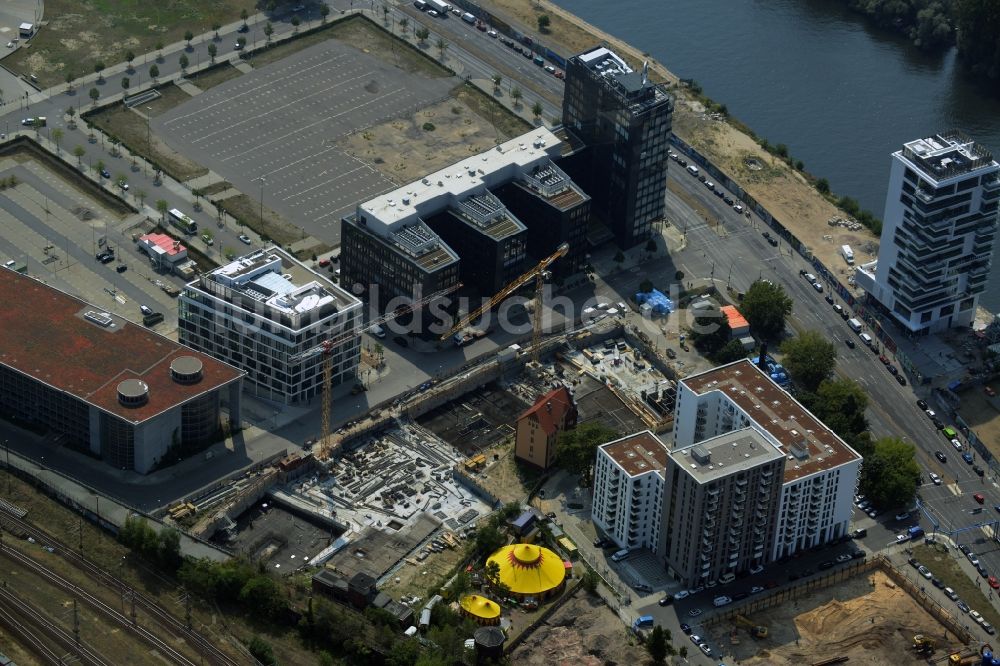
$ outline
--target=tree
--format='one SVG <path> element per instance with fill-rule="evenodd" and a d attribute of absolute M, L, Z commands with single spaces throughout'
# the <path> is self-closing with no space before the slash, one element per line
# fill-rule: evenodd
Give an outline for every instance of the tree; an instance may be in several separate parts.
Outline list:
<path fill-rule="evenodd" d="M 182 73 L 185 71 L 189 63 L 189 60 L 186 54 L 182 53 L 179 58 L 179 63 Z"/>
<path fill-rule="evenodd" d="M 716 363 L 722 365 L 742 359 L 747 356 L 746 351 L 742 343 L 736 339 L 731 339 L 714 354 L 713 359 Z"/>
<path fill-rule="evenodd" d="M 249 15 L 247 9 L 243 8 L 240 13 L 240 17 L 243 22 L 243 25 L 246 26 L 247 24 L 247 20 Z"/>
<path fill-rule="evenodd" d="M 67 85 L 67 92 L 72 91 L 72 82 L 75 77 L 74 73 L 70 70 L 68 70 L 65 75 L 65 81 Z"/>
<path fill-rule="evenodd" d="M 383 20 L 384 24 L 388 24 L 388 19 L 390 11 L 390 9 L 387 4 L 383 4 L 382 7 L 383 16 Z"/>
<path fill-rule="evenodd" d="M 820 193 L 825 195 L 830 193 L 830 187 L 829 183 L 826 178 L 820 178 L 815 182 L 815 187 Z"/>
<path fill-rule="evenodd" d="M 874 504 L 884 507 L 907 507 L 913 499 L 920 481 L 921 470 L 915 459 L 915 449 L 913 445 L 895 437 L 883 437 L 874 442 L 872 452 L 867 455 L 862 466 L 860 482 L 860 492 L 870 498 Z"/>
<path fill-rule="evenodd" d="M 250 641 L 248 645 L 248 649 L 252 656 L 259 662 L 265 666 L 274 666 L 278 663 L 274 655 L 272 646 L 266 641 L 260 637 L 255 635 Z"/>
<path fill-rule="evenodd" d="M 856 382 L 842 379 L 833 379 L 822 382 L 814 396 L 802 396 L 803 404 L 813 412 L 821 421 L 863 455 L 867 455 L 871 446 L 867 433 L 869 426 L 865 413 L 868 402 L 868 397 L 864 390 Z"/>
<path fill-rule="evenodd" d="M 184 38 L 187 43 L 187 49 L 190 50 L 191 48 L 191 42 L 194 37 L 192 30 L 187 30 L 184 35 Z"/>
<path fill-rule="evenodd" d="M 78 167 L 82 167 L 82 157 L 85 155 L 86 151 L 82 145 L 77 145 L 73 150 L 73 154 L 78 160 Z"/>
<path fill-rule="evenodd" d="M 592 476 L 592 470 L 598 446 L 618 438 L 620 434 L 600 423 L 590 422 L 559 434 L 557 442 L 556 459 L 562 467 L 572 474 L 580 475 L 585 486 L 589 486 Z"/>
<path fill-rule="evenodd" d="M 647 278 L 642 281 L 639 285 L 638 290 L 641 293 L 650 293 L 654 289 L 654 285 L 652 281 Z"/>
<path fill-rule="evenodd" d="M 140 208 L 144 206 L 144 202 L 148 195 L 144 190 L 138 190 L 134 195 L 139 202 Z"/>
<path fill-rule="evenodd" d="M 60 143 L 64 135 L 64 131 L 60 128 L 54 128 L 51 133 L 52 140 L 56 144 L 57 152 L 58 153 L 60 149 Z"/>
<path fill-rule="evenodd" d="M 266 43 L 269 44 L 272 36 L 274 32 L 274 28 L 271 22 L 269 20 L 265 25 L 263 30 L 266 38 Z"/>
<path fill-rule="evenodd" d="M 652 660 L 656 664 L 663 664 L 668 654 L 668 644 L 665 632 L 660 625 L 656 625 L 653 629 L 646 641 L 646 647 Z"/>
<path fill-rule="evenodd" d="M 158 40 L 155 46 L 157 52 L 156 59 L 162 63 L 162 50 L 164 47 L 163 40 Z"/>
<path fill-rule="evenodd" d="M 163 199 L 158 199 L 155 204 L 156 210 L 160 213 L 161 217 L 161 222 L 165 221 L 165 216 L 168 209 L 168 202 Z"/>
<path fill-rule="evenodd" d="M 159 533 L 157 553 L 157 559 L 161 567 L 171 572 L 177 571 L 183 561 L 180 546 L 180 534 L 178 530 L 170 527 L 164 527 Z"/>
<path fill-rule="evenodd" d="M 957 45 L 959 55 L 966 66 L 974 72 L 993 79 L 1000 78 L 1000 42 L 997 38 L 1000 33 L 1000 6 L 990 0 L 955 0 L 951 3 L 957 31 Z"/>
<path fill-rule="evenodd" d="M 532 113 L 536 121 L 537 122 L 543 112 L 543 108 L 540 102 L 535 102 L 532 108 Z"/>
<path fill-rule="evenodd" d="M 220 37 L 218 31 L 222 26 L 218 21 L 212 22 L 211 28 L 214 32 L 214 39 L 219 41 Z"/>
<path fill-rule="evenodd" d="M 127 63 L 129 71 L 132 71 L 132 64 L 135 58 L 135 53 L 130 50 L 128 50 L 125 55 L 125 59 Z"/>
<path fill-rule="evenodd" d="M 773 339 L 779 336 L 784 330 L 786 317 L 792 312 L 792 301 L 786 294 L 782 287 L 766 280 L 756 280 L 747 291 L 742 302 L 742 312 L 754 332 L 760 337 L 766 339 Z"/>
<path fill-rule="evenodd" d="M 836 360 L 836 351 L 835 346 L 817 331 L 807 331 L 798 336 L 784 341 L 781 346 L 781 351 L 784 356 L 783 362 L 796 384 L 809 391 L 816 391 L 821 383 L 830 376 L 834 368 Z"/>
<path fill-rule="evenodd" d="M 103 82 L 103 69 L 105 69 L 105 65 L 103 61 L 97 61 L 94 65 L 94 70 L 98 77 L 98 82 Z"/>
<path fill-rule="evenodd" d="M 94 166 L 95 171 L 99 172 L 98 173 L 102 172 L 105 168 L 105 163 L 101 160 L 99 159 Z"/>
<path fill-rule="evenodd" d="M 213 64 L 217 54 L 217 45 L 213 42 L 214 43 L 209 43 L 207 47 L 207 51 Z"/>
<path fill-rule="evenodd" d="M 600 577 L 595 571 L 588 569 L 584 575 L 582 576 L 581 583 L 586 591 L 591 594 L 595 594 L 600 583 Z"/>
<path fill-rule="evenodd" d="M 420 26 L 422 27 L 416 29 L 414 33 L 418 40 L 421 45 L 426 45 L 426 39 L 430 36 L 430 31 L 426 27 Z"/>
<path fill-rule="evenodd" d="M 290 21 L 293 27 L 293 34 L 296 34 L 298 31 L 298 27 L 301 22 L 300 18 L 294 14 Z"/>
<path fill-rule="evenodd" d="M 449 46 L 448 42 L 443 39 L 439 37 L 435 45 L 439 52 L 439 59 L 443 61 L 445 57 L 445 53 Z"/>
<path fill-rule="evenodd" d="M 402 34 L 406 35 L 408 30 L 409 20 L 404 16 L 399 22 L 401 29 Z"/>
<path fill-rule="evenodd" d="M 90 89 L 89 93 L 89 97 L 93 100 L 93 103 L 96 107 L 96 103 L 100 96 L 99 90 L 95 87 Z"/>
<path fill-rule="evenodd" d="M 265 574 L 257 574 L 247 581 L 239 593 L 239 600 L 257 617 L 263 619 L 273 619 L 278 617 L 283 610 L 287 608 L 287 603 L 284 599 L 281 590 L 273 578 Z"/>
<path fill-rule="evenodd" d="M 682 658 L 686 658 L 688 654 L 688 650 L 687 647 L 682 645 L 678 650 L 677 654 Z"/>
<path fill-rule="evenodd" d="M 523 93 L 519 87 L 515 87 L 510 91 L 510 96 L 514 103 L 515 107 L 520 107 L 520 101 L 523 97 Z"/>
<path fill-rule="evenodd" d="M 491 78 L 492 82 L 493 82 L 494 92 L 495 95 L 500 93 L 500 88 L 502 80 L 502 76 L 498 73 L 494 73 Z"/>
<path fill-rule="evenodd" d="M 126 95 L 130 86 L 130 81 L 129 77 L 123 77 L 121 81 L 121 86 L 123 90 L 123 104 Z"/>
<path fill-rule="evenodd" d="M 151 79 L 155 82 L 159 74 L 158 66 L 155 63 L 149 66 L 149 75 Z"/>
<path fill-rule="evenodd" d="M 505 538 L 502 532 L 494 525 L 486 525 L 477 531 L 473 543 L 473 551 L 478 558 L 486 557 L 496 551 L 504 545 Z"/>
<path fill-rule="evenodd" d="M 732 338 L 732 332 L 727 319 L 717 307 L 701 311 L 695 318 L 691 328 L 691 338 L 696 349 L 705 354 L 712 357 L 724 347 Z"/>
<path fill-rule="evenodd" d="M 319 12 L 321 17 L 321 21 L 324 25 L 330 12 L 330 7 L 324 3 L 319 6 Z"/>
<path fill-rule="evenodd" d="M 542 14 L 537 17 L 537 24 L 539 32 L 543 34 L 548 34 L 551 21 L 550 17 L 546 14 Z"/>

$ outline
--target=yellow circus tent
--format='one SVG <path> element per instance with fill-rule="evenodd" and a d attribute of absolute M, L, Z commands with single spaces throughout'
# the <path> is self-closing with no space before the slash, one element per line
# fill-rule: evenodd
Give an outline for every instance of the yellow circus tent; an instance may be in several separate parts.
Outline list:
<path fill-rule="evenodd" d="M 559 588 L 564 582 L 566 571 L 562 559 L 554 552 L 545 547 L 523 543 L 503 547 L 488 558 L 487 563 L 494 562 L 499 566 L 499 579 L 516 596 L 544 596 L 548 593 Z"/>
<path fill-rule="evenodd" d="M 492 625 L 499 624 L 501 611 L 500 606 L 495 602 L 487 598 L 477 595 L 467 595 L 461 599 L 460 604 L 463 612 L 472 617 L 480 624 L 485 625 Z"/>

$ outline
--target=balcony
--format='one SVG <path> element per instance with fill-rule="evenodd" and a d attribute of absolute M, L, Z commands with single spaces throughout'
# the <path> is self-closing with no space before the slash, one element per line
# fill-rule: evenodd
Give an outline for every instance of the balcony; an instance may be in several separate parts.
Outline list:
<path fill-rule="evenodd" d="M 991 191 L 1000 190 L 1000 177 L 996 177 L 989 180 L 983 180 L 982 185 L 983 189 L 987 191 Z"/>
<path fill-rule="evenodd" d="M 934 199 L 934 195 L 931 193 L 923 189 L 917 189 L 914 194 L 919 199 L 924 203 L 927 204 L 931 203 Z"/>

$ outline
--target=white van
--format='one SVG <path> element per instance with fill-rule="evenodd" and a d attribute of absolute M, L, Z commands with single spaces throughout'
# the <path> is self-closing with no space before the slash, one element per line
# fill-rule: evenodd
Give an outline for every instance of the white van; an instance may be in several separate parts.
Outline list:
<path fill-rule="evenodd" d="M 627 559 L 630 553 L 628 549 L 621 549 L 613 554 L 611 557 L 612 561 L 617 562 Z"/>
<path fill-rule="evenodd" d="M 385 338 L 386 334 L 385 330 L 379 325 L 376 325 L 371 327 L 369 331 L 371 334 L 378 338 Z"/>
<path fill-rule="evenodd" d="M 696 166 L 692 165 L 691 165 L 687 167 L 687 171 L 692 175 L 694 176 L 698 176 L 699 174 L 699 170 Z"/>
<path fill-rule="evenodd" d="M 735 574 L 730 572 L 722 575 L 719 579 L 719 583 L 725 585 L 730 583 L 734 581 L 736 577 Z"/>
<path fill-rule="evenodd" d="M 847 321 L 850 328 L 856 333 L 860 333 L 862 329 L 862 325 L 860 321 L 856 318 L 852 318 Z"/>
<path fill-rule="evenodd" d="M 867 346 L 871 347 L 873 340 L 869 334 L 865 333 L 861 333 L 859 336 L 863 343 Z"/>

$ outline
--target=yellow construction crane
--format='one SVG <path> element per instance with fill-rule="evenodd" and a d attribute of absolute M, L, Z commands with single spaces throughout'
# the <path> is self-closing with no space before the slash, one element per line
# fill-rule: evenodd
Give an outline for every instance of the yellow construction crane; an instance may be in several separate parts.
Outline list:
<path fill-rule="evenodd" d="M 735 618 L 736 623 L 747 628 L 748 628 L 750 635 L 755 639 L 763 639 L 767 637 L 768 633 L 768 628 L 764 625 L 757 625 L 744 616 L 737 614 Z"/>
<path fill-rule="evenodd" d="M 321 430 L 317 458 L 324 459 L 330 452 L 332 389 L 332 367 L 333 353 L 338 345 L 365 332 L 426 305 L 461 288 L 463 283 L 457 283 L 450 287 L 436 292 L 416 301 L 400 306 L 393 311 L 371 321 L 366 326 L 341 333 L 324 341 L 312 348 L 289 358 L 291 363 L 297 363 L 320 353 L 324 354 L 323 367 Z"/>
<path fill-rule="evenodd" d="M 464 328 L 534 279 L 535 284 L 531 359 L 537 363 L 540 351 L 542 313 L 541 312 L 544 280 L 547 272 L 546 270 L 553 262 L 567 254 L 569 250 L 568 244 L 563 243 L 551 254 L 528 271 L 517 278 L 492 297 L 489 301 L 457 322 L 453 328 L 442 335 L 440 339 L 444 340 Z"/>

